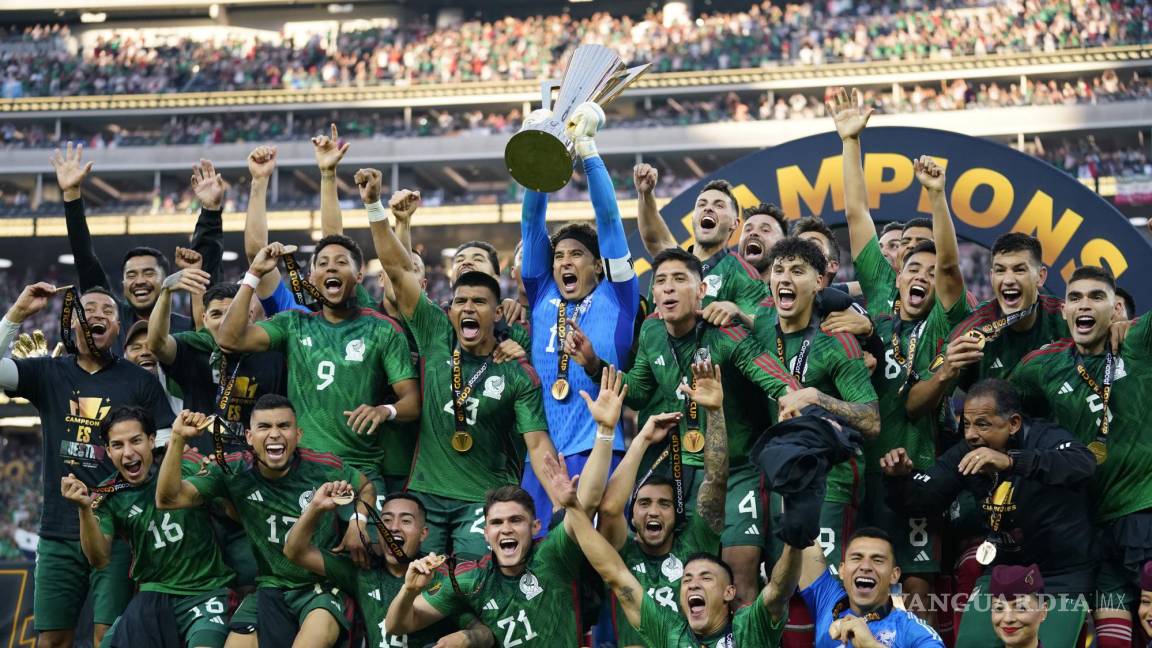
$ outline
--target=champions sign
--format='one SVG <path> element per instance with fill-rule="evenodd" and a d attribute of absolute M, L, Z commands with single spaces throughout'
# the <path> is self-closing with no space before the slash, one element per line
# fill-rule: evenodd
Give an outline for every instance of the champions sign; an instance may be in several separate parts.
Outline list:
<path fill-rule="evenodd" d="M 1152 275 L 1152 247 L 1116 208 L 1075 179 L 1036 158 L 991 141 L 934 129 L 902 127 L 873 127 L 862 133 L 864 167 L 870 212 L 877 224 L 931 216 L 929 199 L 915 178 L 912 159 L 927 153 L 947 170 L 946 192 L 959 237 L 990 247 L 999 234 L 1021 232 L 1035 236 L 1042 242 L 1044 263 L 1050 267 L 1046 288 L 1056 295 L 1064 296 L 1066 279 L 1081 265 L 1108 266 L 1141 307 L 1152 304 L 1152 282 L 1140 280 Z M 800 139 L 753 153 L 704 178 L 662 208 L 662 216 L 685 246 L 692 241 L 691 216 L 696 195 L 708 181 L 721 178 L 730 181 L 743 208 L 767 201 L 779 205 L 790 220 L 816 214 L 833 227 L 845 225 L 841 141 L 834 132 Z M 631 250 L 644 250 L 638 231 L 629 240 Z M 637 272 L 650 270 L 647 260 L 637 260 Z"/>

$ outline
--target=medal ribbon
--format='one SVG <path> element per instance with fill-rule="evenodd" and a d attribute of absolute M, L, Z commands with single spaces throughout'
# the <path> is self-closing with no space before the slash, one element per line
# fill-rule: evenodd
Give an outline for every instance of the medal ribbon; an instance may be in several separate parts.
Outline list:
<path fill-rule="evenodd" d="M 491 357 L 485 359 L 484 363 L 473 373 L 465 385 L 462 379 L 462 368 L 461 363 L 462 353 L 458 345 L 453 351 L 452 360 L 452 376 L 453 408 L 455 416 L 455 426 L 456 432 L 467 432 L 468 428 L 464 405 L 472 392 L 475 384 L 486 371 Z"/>
<path fill-rule="evenodd" d="M 678 430 L 670 432 L 669 439 L 669 456 L 671 459 L 672 477 L 674 482 L 674 490 L 676 513 L 679 520 L 684 514 L 685 502 L 683 465 L 682 458 L 681 437 Z"/>
<path fill-rule="evenodd" d="M 692 389 L 696 389 L 696 380 L 691 370 L 691 366 L 695 361 L 697 353 L 701 350 L 700 341 L 705 323 L 702 319 L 695 325 L 691 358 L 688 369 L 686 372 L 678 354 L 671 334 L 667 335 L 667 343 L 670 354 L 675 361 L 679 370 L 681 381 L 687 379 Z M 697 431 L 701 429 L 698 404 L 692 399 L 685 395 L 685 419 L 688 429 Z M 705 347 L 705 351 L 709 350 Z"/>
<path fill-rule="evenodd" d="M 803 340 L 800 348 L 795 356 L 795 364 L 791 372 L 797 381 L 801 382 L 811 348 L 812 339 L 818 327 L 818 320 L 813 316 L 808 327 L 805 331 Z M 783 367 L 787 368 L 789 364 L 786 354 L 784 341 L 785 335 L 778 320 L 776 326 L 776 351 L 777 357 Z"/>
<path fill-rule="evenodd" d="M 901 351 L 901 335 L 904 321 L 899 317 L 901 300 L 897 299 L 894 307 L 895 317 L 890 343 L 894 359 L 906 373 L 905 379 L 897 393 L 902 397 L 906 395 L 910 387 L 919 382 L 920 378 L 914 368 L 914 364 L 920 340 L 927 323 L 927 319 L 920 320 L 913 329 L 909 336 L 907 357 Z"/>
<path fill-rule="evenodd" d="M 568 331 L 567 302 L 560 298 L 557 313 L 556 330 L 557 342 L 559 349 L 558 365 L 556 382 L 563 381 L 567 382 L 568 370 L 571 357 L 564 350 L 564 345 Z M 586 312 L 592 299 L 593 293 L 589 293 L 573 313 L 573 321 Z"/>
<path fill-rule="evenodd" d="M 225 473 L 230 473 L 231 469 L 227 465 L 225 457 L 225 429 L 228 429 L 229 437 L 235 439 L 238 435 L 230 428 L 229 423 L 226 419 L 228 405 L 232 395 L 241 363 L 237 362 L 231 373 L 227 375 L 227 358 L 224 352 L 220 350 L 219 363 L 219 378 L 229 375 L 218 389 L 217 407 L 219 412 L 212 423 L 213 454 L 216 462 Z"/>
<path fill-rule="evenodd" d="M 95 510 L 102 502 L 115 493 L 130 488 L 134 486 L 130 483 L 125 481 L 121 481 L 118 476 L 113 482 L 107 485 L 91 487 L 90 492 L 92 495 L 92 509 Z"/>
<path fill-rule="evenodd" d="M 891 611 L 890 605 L 886 605 L 861 616 L 866 622 L 878 621 L 886 617 Z M 850 606 L 850 601 L 848 597 L 844 595 L 834 606 L 832 612 L 832 619 L 836 621 Z"/>
<path fill-rule="evenodd" d="M 319 310 L 323 306 L 339 310 L 343 310 L 355 307 L 356 303 L 356 297 L 355 293 L 346 301 L 339 303 L 335 303 L 327 299 L 320 289 L 305 279 L 293 254 L 289 253 L 282 255 L 282 257 L 289 280 L 289 287 L 297 303 L 308 308 L 313 311 Z"/>
<path fill-rule="evenodd" d="M 71 324 L 73 313 L 76 315 L 80 329 L 90 354 L 102 361 L 110 359 L 111 355 L 107 350 L 99 349 L 96 344 L 82 306 L 79 292 L 73 287 L 64 292 L 62 309 L 59 323 L 60 333 L 60 338 L 67 352 L 76 355 L 80 353 L 72 335 Z"/>
<path fill-rule="evenodd" d="M 1016 323 L 1030 316 L 1035 313 L 1038 307 L 1038 302 L 1024 309 L 1000 318 L 992 322 L 981 325 L 971 330 L 979 330 L 988 341 L 994 340 L 999 337 L 1002 332 Z M 946 356 L 942 353 L 936 356 L 930 365 L 930 370 L 934 371 L 942 365 Z"/>
<path fill-rule="evenodd" d="M 1115 358 L 1109 347 L 1105 353 L 1105 367 L 1102 385 L 1097 383 L 1095 379 L 1090 375 L 1081 357 L 1073 346 L 1072 352 L 1078 374 L 1084 382 L 1101 400 L 1103 408 L 1098 430 L 1095 440 L 1099 444 L 1106 446 L 1110 427 L 1109 412 L 1108 408 L 1111 394 L 1115 371 Z"/>
<path fill-rule="evenodd" d="M 354 507 L 358 511 L 361 504 L 367 513 L 369 520 L 376 529 L 381 539 L 388 551 L 401 566 L 411 563 L 413 559 L 407 556 L 402 547 L 395 539 L 392 534 L 386 528 L 379 513 L 371 506 L 365 503 L 358 497 L 359 493 L 353 503 Z M 364 542 L 365 546 L 371 547 L 370 542 Z M 370 549 L 370 553 L 374 554 Z"/>

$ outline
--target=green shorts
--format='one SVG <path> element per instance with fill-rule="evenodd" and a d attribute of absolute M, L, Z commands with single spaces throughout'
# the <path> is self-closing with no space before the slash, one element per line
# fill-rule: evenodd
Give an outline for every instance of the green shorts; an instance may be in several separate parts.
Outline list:
<path fill-rule="evenodd" d="M 762 547 L 764 542 L 767 502 L 761 473 L 755 466 L 749 464 L 731 470 L 728 479 L 725 506 L 725 528 L 721 536 L 722 547 L 750 546 Z M 704 469 L 687 465 L 684 478 L 690 483 L 688 500 L 685 504 L 687 510 L 694 514 L 699 490 L 704 480 Z"/>
<path fill-rule="evenodd" d="M 93 598 L 93 617 L 96 624 L 111 625 L 126 607 L 134 592 L 134 585 L 128 575 L 131 563 L 131 551 L 127 543 L 119 539 L 113 540 L 111 562 L 102 570 L 92 570 L 84 554 L 79 541 L 41 538 L 37 551 L 34 603 L 35 628 L 38 632 L 75 629 L 78 618 L 90 590 Z"/>
<path fill-rule="evenodd" d="M 865 475 L 866 493 L 857 521 L 857 527 L 872 526 L 884 530 L 893 541 L 896 560 L 903 574 L 933 574 L 939 572 L 940 556 L 940 539 L 934 524 L 929 524 L 929 519 L 925 517 L 909 518 L 894 511 L 887 506 L 884 478 L 880 472 Z"/>
<path fill-rule="evenodd" d="M 226 565 L 234 571 L 236 575 L 234 586 L 238 588 L 254 587 L 257 569 L 256 562 L 251 542 L 240 525 L 229 518 L 222 516 L 212 516 L 212 522 L 214 533 L 221 550 L 222 557 Z"/>
<path fill-rule="evenodd" d="M 194 596 L 181 596 L 169 595 L 173 612 L 176 617 L 179 631 L 188 647 L 197 647 L 222 648 L 226 640 L 228 632 L 228 621 L 227 608 L 229 592 L 226 588 Z"/>
<path fill-rule="evenodd" d="M 258 606 L 255 592 L 246 595 L 231 616 L 228 627 L 230 632 L 245 635 L 253 634 L 256 631 L 258 616 L 257 610 Z"/>
<path fill-rule="evenodd" d="M 461 560 L 477 561 L 490 551 L 484 533 L 483 502 L 467 502 L 450 498 L 410 491 L 421 499 L 427 511 L 428 536 L 421 546 L 423 551 L 438 553 L 452 553 Z"/>
<path fill-rule="evenodd" d="M 824 500 L 820 515 L 820 534 L 817 540 L 823 550 L 827 565 L 834 571 L 842 560 L 842 550 L 847 540 L 856 528 L 856 512 L 851 504 Z M 781 520 L 783 499 L 778 493 L 772 493 L 770 497 L 771 511 L 770 516 L 772 528 L 778 528 Z M 773 534 L 767 534 L 765 544 L 768 554 L 774 560 L 781 555 L 784 543 Z"/>
<path fill-rule="evenodd" d="M 1086 597 L 1057 595 L 1048 601 L 1048 614 L 1040 627 L 1039 636 L 1041 644 L 1046 648 L 1075 648 L 1083 624 L 1088 614 L 1089 603 Z M 991 575 L 986 574 L 977 581 L 961 617 L 955 648 L 984 648 L 1003 645 L 996 636 L 991 623 L 991 601 L 987 593 Z"/>
<path fill-rule="evenodd" d="M 293 639 L 308 615 L 315 610 L 325 610 L 336 620 L 341 629 L 341 636 L 346 635 L 350 627 L 348 600 L 344 593 L 335 588 L 326 588 L 319 584 L 312 586 L 289 590 L 279 590 L 282 596 L 283 606 L 279 611 L 288 617 L 288 622 L 294 622 L 294 628 L 288 628 L 272 619 L 266 619 L 258 612 L 257 631 L 263 640 L 269 640 L 274 645 L 291 645 L 292 641 L 285 641 L 289 636 Z M 268 592 L 260 590 L 257 595 Z M 273 627 L 267 627 L 271 623 Z"/>

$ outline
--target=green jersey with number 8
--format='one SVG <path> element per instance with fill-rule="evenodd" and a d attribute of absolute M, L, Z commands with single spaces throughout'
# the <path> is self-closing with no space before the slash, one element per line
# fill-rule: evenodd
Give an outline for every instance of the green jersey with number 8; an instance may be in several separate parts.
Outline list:
<path fill-rule="evenodd" d="M 295 310 L 281 312 L 272 318 L 257 324 L 268 333 L 271 349 L 285 353 L 289 370 L 288 396 L 298 412 L 300 428 L 306 431 L 302 442 L 310 449 L 335 454 L 352 465 L 367 470 L 376 470 L 387 450 L 387 440 L 396 423 L 381 424 L 371 435 L 361 435 L 350 428 L 342 412 L 354 410 L 361 405 L 379 406 L 385 385 L 416 378 L 405 335 L 395 321 L 371 309 L 362 309 L 358 315 L 338 324 L 331 323 L 320 313 L 306 313 Z"/>

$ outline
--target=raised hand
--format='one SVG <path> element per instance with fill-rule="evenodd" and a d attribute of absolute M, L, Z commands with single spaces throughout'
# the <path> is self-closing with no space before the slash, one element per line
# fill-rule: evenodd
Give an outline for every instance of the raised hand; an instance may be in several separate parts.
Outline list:
<path fill-rule="evenodd" d="M 279 258 L 284 255 L 294 253 L 297 248 L 295 245 L 284 245 L 278 242 L 274 242 L 261 249 L 253 259 L 249 269 L 251 273 L 258 277 L 262 277 L 269 272 L 276 268 Z"/>
<path fill-rule="evenodd" d="M 177 268 L 182 270 L 191 268 L 202 269 L 203 258 L 199 252 L 189 248 L 177 247 L 175 251 L 174 262 Z"/>
<path fill-rule="evenodd" d="M 340 142 L 336 124 L 332 123 L 330 127 L 330 136 L 321 134 L 311 139 L 314 149 L 316 161 L 321 171 L 335 171 L 337 166 L 349 149 L 349 144 Z"/>
<path fill-rule="evenodd" d="M 69 140 L 63 152 L 58 147 L 50 159 L 52 165 L 56 172 L 58 184 L 62 192 L 65 201 L 71 201 L 80 198 L 80 188 L 83 181 L 91 171 L 93 166 L 92 162 L 82 163 L 83 144 L 78 142 L 75 146 Z"/>
<path fill-rule="evenodd" d="M 599 394 L 594 401 L 585 390 L 580 390 L 579 394 L 584 400 L 594 421 L 600 426 L 605 428 L 614 429 L 619 420 L 623 403 L 629 387 L 624 383 L 624 374 L 611 365 L 607 365 L 602 371 Z"/>
<path fill-rule="evenodd" d="M 375 433 L 379 425 L 388 420 L 389 410 L 383 406 L 374 406 L 362 404 L 354 410 L 348 411 L 343 411 L 343 415 L 347 417 L 347 425 L 358 434 L 366 435 Z"/>
<path fill-rule="evenodd" d="M 274 146 L 259 146 L 250 153 L 248 157 L 248 168 L 253 180 L 270 178 L 276 167 L 277 148 Z"/>
<path fill-rule="evenodd" d="M 444 563 L 446 556 L 431 553 L 424 557 L 411 562 L 405 575 L 404 587 L 413 592 L 420 592 L 424 590 L 432 579 L 437 569 Z"/>
<path fill-rule="evenodd" d="M 722 301 L 714 301 L 697 313 L 710 324 L 717 327 L 722 327 L 727 326 L 739 320 L 741 313 L 739 306 L 732 302 Z"/>
<path fill-rule="evenodd" d="M 659 175 L 657 169 L 651 165 L 644 163 L 634 165 L 633 174 L 634 183 L 639 194 L 652 194 L 658 182 Z"/>
<path fill-rule="evenodd" d="M 187 268 L 176 272 L 165 278 L 162 284 L 162 290 L 175 291 L 184 291 L 194 295 L 202 295 L 210 284 L 210 274 L 198 268 Z"/>
<path fill-rule="evenodd" d="M 191 177 L 191 187 L 204 208 L 211 210 L 221 209 L 227 186 L 222 177 L 215 169 L 211 161 L 202 158 L 198 165 L 193 167 L 193 173 Z"/>
<path fill-rule="evenodd" d="M 25 287 L 10 309 L 7 318 L 14 323 L 20 323 L 30 316 L 41 311 L 46 306 L 49 299 L 57 294 L 57 287 L 45 282 L 39 282 Z"/>
<path fill-rule="evenodd" d="M 555 497 L 557 502 L 566 508 L 572 508 L 578 506 L 577 489 L 576 484 L 579 474 L 574 478 L 569 477 L 567 467 L 562 456 L 547 454 L 541 470 L 545 482 L 551 486 L 550 492 Z"/>
<path fill-rule="evenodd" d="M 211 417 L 202 413 L 189 410 L 183 410 L 174 420 L 172 428 L 173 435 L 181 437 L 187 440 L 198 437 L 211 423 Z"/>
<path fill-rule="evenodd" d="M 677 390 L 684 394 L 706 409 L 716 411 L 722 408 L 724 397 L 721 376 L 721 367 L 717 364 L 713 364 L 709 361 L 697 361 L 692 364 L 692 373 L 696 386 L 694 390 L 690 384 L 681 384 Z"/>
<path fill-rule="evenodd" d="M 923 155 L 914 161 L 914 167 L 917 179 L 924 188 L 933 191 L 943 191 L 945 184 L 946 175 L 944 167 L 940 166 L 931 156 Z"/>
<path fill-rule="evenodd" d="M 842 140 L 856 139 L 866 126 L 869 119 L 873 112 L 873 108 L 869 107 L 865 108 L 862 95 L 857 89 L 853 89 L 850 98 L 845 89 L 841 88 L 832 99 L 826 102 L 828 113 L 833 117 L 837 131 Z"/>
<path fill-rule="evenodd" d="M 958 470 L 961 475 L 974 475 L 981 472 L 989 473 L 994 472 L 1003 472 L 1011 468 L 1013 462 L 1010 456 L 1004 453 L 988 447 L 980 447 L 970 451 L 961 459 L 958 465 Z"/>
<path fill-rule="evenodd" d="M 670 430 L 678 426 L 682 419 L 683 414 L 678 412 L 673 413 L 665 413 L 655 414 L 649 417 L 645 424 L 638 433 L 636 438 L 650 445 L 658 443 L 665 439 Z"/>
<path fill-rule="evenodd" d="M 379 201 L 382 193 L 382 172 L 376 169 L 366 168 L 362 168 L 355 173 L 354 180 L 359 189 L 362 201 L 366 205 Z"/>
<path fill-rule="evenodd" d="M 826 334 L 847 333 L 857 336 L 868 336 L 872 331 L 873 324 L 869 318 L 852 308 L 841 311 L 836 311 L 827 316 L 821 323 L 821 330 Z"/>
<path fill-rule="evenodd" d="M 93 500 L 89 491 L 88 487 L 71 473 L 61 479 L 61 493 L 64 498 L 80 507 L 91 508 Z"/>
<path fill-rule="evenodd" d="M 902 477 L 911 474 L 914 467 L 913 463 L 904 448 L 896 448 L 883 455 L 880 459 L 880 465 L 881 469 L 886 476 L 893 477 Z"/>
<path fill-rule="evenodd" d="M 984 355 L 982 349 L 983 345 L 982 341 L 968 335 L 962 335 L 949 342 L 943 365 L 937 371 L 943 379 L 949 380 L 958 376 L 961 370 L 968 366 L 980 361 Z"/>
<path fill-rule="evenodd" d="M 389 201 L 389 207 L 391 212 L 398 222 L 410 222 L 412 216 L 420 205 L 421 199 L 421 195 L 419 191 L 415 191 L 403 189 L 394 193 Z"/>
<path fill-rule="evenodd" d="M 506 298 L 501 302 L 501 313 L 502 317 L 506 323 L 511 324 L 519 323 L 524 325 L 528 325 L 528 312 L 525 306 L 524 306 L 514 299 Z"/>
<path fill-rule="evenodd" d="M 564 351 L 579 365 L 587 369 L 594 369 L 599 361 L 594 348 L 590 340 L 574 322 L 568 322 L 569 330 L 565 336 Z"/>

